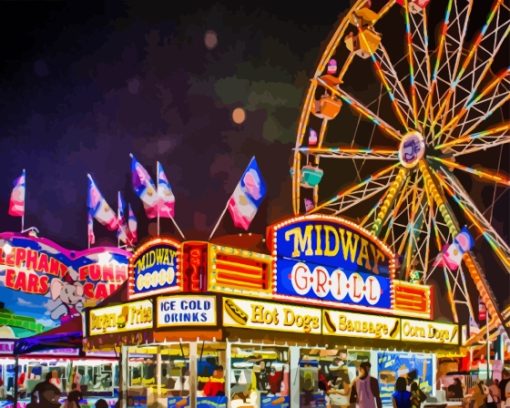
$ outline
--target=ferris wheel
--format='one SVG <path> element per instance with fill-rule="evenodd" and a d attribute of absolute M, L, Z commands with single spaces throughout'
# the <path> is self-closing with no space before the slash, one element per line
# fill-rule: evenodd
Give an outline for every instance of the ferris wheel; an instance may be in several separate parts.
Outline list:
<path fill-rule="evenodd" d="M 388 0 L 380 1 L 358 0 L 340 22 L 324 50 L 308 89 L 299 121 L 291 173 L 294 213 L 325 213 L 352 218 L 391 247 L 398 258 L 398 278 L 426 283 L 433 279 L 443 279 L 454 320 L 458 321 L 461 309 L 474 317 L 472 285 L 484 301 L 494 326 L 501 324 L 502 318 L 484 270 L 472 251 L 466 251 L 460 265 L 437 263 L 438 257 L 465 227 L 475 240 L 475 248 L 481 247 L 496 262 L 501 279 L 508 284 L 510 269 L 510 247 L 492 225 L 492 212 L 498 201 L 508 199 L 510 179 L 502 173 L 510 142 L 509 100 L 510 96 L 510 70 L 506 53 L 510 28 L 510 0 Z M 483 183 L 485 196 L 491 196 L 488 204 L 467 190 Z M 480 5 L 487 14 L 485 21 L 480 18 Z"/>

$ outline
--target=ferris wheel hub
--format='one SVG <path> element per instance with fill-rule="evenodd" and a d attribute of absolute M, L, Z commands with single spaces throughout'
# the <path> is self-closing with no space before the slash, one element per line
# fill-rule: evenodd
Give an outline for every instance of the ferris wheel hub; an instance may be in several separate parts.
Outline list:
<path fill-rule="evenodd" d="M 424 157 L 425 153 L 425 143 L 423 135 L 419 132 L 414 130 L 409 132 L 403 137 L 399 147 L 399 159 L 402 165 L 407 168 L 412 168 L 416 166 L 420 160 Z"/>

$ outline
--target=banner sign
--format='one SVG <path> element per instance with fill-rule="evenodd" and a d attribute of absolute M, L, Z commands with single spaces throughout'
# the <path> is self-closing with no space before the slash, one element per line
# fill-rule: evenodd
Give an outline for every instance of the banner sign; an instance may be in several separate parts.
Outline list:
<path fill-rule="evenodd" d="M 153 306 L 151 300 L 143 300 L 141 301 L 131 302 L 123 304 L 101 308 L 91 309 L 89 316 L 89 335 L 93 336 L 108 333 L 118 333 L 122 332 L 149 329 L 153 328 Z"/>
<path fill-rule="evenodd" d="M 401 319 L 402 331 L 402 341 L 449 344 L 454 345 L 459 345 L 459 329 L 458 325 L 454 324 L 431 322 L 405 319 Z"/>
<path fill-rule="evenodd" d="M 429 354 L 409 353 L 387 352 L 377 352 L 377 369 L 380 388 L 380 394 L 382 402 L 384 406 L 392 404 L 392 395 L 395 390 L 395 385 L 397 377 L 403 377 L 411 381 L 416 381 L 422 391 L 428 395 L 432 394 L 433 388 L 433 357 Z"/>
<path fill-rule="evenodd" d="M 5 308 L 0 307 L 0 325 L 9 326 L 12 337 L 24 337 L 57 326 L 61 323 L 79 315 L 86 301 L 99 301 L 109 296 L 127 279 L 129 252 L 113 247 L 98 247 L 80 251 L 68 250 L 47 239 L 6 232 L 0 234 L 0 301 L 4 303 Z M 7 312 L 9 319 L 3 321 Z"/>
<path fill-rule="evenodd" d="M 135 252 L 130 261 L 129 266 L 129 298 L 134 299 L 156 294 L 180 291 L 182 287 L 180 271 L 181 243 L 167 238 L 156 238 L 143 245 Z"/>
<path fill-rule="evenodd" d="M 322 323 L 323 329 L 323 334 L 339 336 L 368 338 L 373 339 L 400 340 L 400 318 L 371 315 L 358 314 L 333 310 L 324 310 Z"/>
<path fill-rule="evenodd" d="M 269 246 L 275 257 L 274 273 L 276 277 L 275 295 L 326 304 L 356 308 L 369 308 L 381 310 L 392 308 L 392 280 L 394 276 L 394 258 L 390 250 L 372 235 L 353 223 L 336 217 L 320 215 L 309 215 L 294 218 L 275 225 L 269 228 L 268 235 Z"/>
<path fill-rule="evenodd" d="M 317 309 L 297 306 L 240 299 L 223 298 L 223 325 L 226 326 L 251 329 L 268 330 L 313 334 L 321 334 L 321 311 Z"/>
<path fill-rule="evenodd" d="M 216 313 L 216 298 L 213 296 L 198 296 L 157 297 L 157 327 L 165 327 L 202 326 L 214 326 L 217 324 Z"/>

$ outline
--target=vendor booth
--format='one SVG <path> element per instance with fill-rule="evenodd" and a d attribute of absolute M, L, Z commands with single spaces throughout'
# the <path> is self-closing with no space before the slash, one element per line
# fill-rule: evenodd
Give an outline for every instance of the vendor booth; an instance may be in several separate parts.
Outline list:
<path fill-rule="evenodd" d="M 395 280 L 394 257 L 385 246 L 370 234 L 348 221 L 332 217 L 310 215 L 290 219 L 270 227 L 265 242 L 267 246 L 265 254 L 252 235 L 248 246 L 242 238 L 210 242 L 180 242 L 172 238 L 157 237 L 142 245 L 130 259 L 128 284 L 122 298 L 86 310 L 86 350 L 120 349 L 122 357 L 120 392 L 128 406 L 209 407 L 324 407 L 334 399 L 342 406 L 361 361 L 370 361 L 372 368 L 371 375 L 379 377 L 383 401 L 389 403 L 396 379 L 401 376 L 419 383 L 424 391 L 434 395 L 436 356 L 457 353 L 461 342 L 459 325 L 433 320 L 431 287 Z"/>

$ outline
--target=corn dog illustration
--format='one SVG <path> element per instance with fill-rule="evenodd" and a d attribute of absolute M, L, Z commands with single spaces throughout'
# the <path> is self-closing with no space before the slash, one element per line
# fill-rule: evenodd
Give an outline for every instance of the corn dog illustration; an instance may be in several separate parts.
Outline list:
<path fill-rule="evenodd" d="M 230 299 L 226 299 L 224 303 L 224 306 L 227 313 L 235 322 L 241 325 L 246 325 L 248 320 L 248 316 L 234 301 Z"/>
<path fill-rule="evenodd" d="M 175 405 L 177 407 L 183 407 L 187 405 L 187 399 L 182 399 L 178 401 Z"/>
<path fill-rule="evenodd" d="M 336 328 L 332 318 L 331 317 L 328 311 L 324 311 L 324 325 L 325 325 L 328 332 L 330 333 L 334 333 L 336 332 Z"/>
<path fill-rule="evenodd" d="M 271 402 L 272 405 L 278 405 L 283 403 L 284 401 L 285 403 L 285 398 L 283 397 L 279 397 L 281 398 L 276 399 Z"/>

